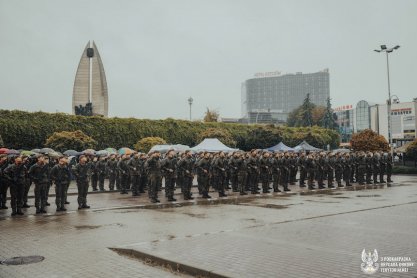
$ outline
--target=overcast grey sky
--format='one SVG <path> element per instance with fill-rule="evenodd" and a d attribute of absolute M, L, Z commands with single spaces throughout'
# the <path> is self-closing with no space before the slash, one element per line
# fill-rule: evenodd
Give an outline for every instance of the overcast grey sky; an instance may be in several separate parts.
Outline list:
<path fill-rule="evenodd" d="M 387 94 L 386 64 L 384 55 L 372 51 L 381 44 L 392 46 L 398 44 L 402 47 L 390 56 L 392 92 L 403 101 L 408 101 L 417 96 L 417 0 L 364 0 L 348 1 L 326 0 L 252 0 L 193 0 L 119 1 L 88 0 L 69 1 L 47 0 L 0 0 L 0 108 L 71 113 L 72 90 L 77 66 L 82 52 L 88 40 L 95 40 L 104 64 L 109 90 L 109 115 L 122 117 L 131 116 L 139 118 L 188 118 L 188 96 L 194 97 L 193 118 L 202 118 L 206 107 L 217 109 L 223 117 L 240 117 L 240 84 L 258 72 L 272 71 L 291 72 L 315 72 L 328 67 L 330 72 L 330 90 L 333 106 L 356 103 L 361 99 L 379 103 L 384 102 Z"/>

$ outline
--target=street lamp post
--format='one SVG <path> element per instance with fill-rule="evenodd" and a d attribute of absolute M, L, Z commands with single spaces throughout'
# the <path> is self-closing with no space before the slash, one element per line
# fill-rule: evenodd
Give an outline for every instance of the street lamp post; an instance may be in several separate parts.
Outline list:
<path fill-rule="evenodd" d="M 194 98 L 190 97 L 189 96 L 188 101 L 190 107 L 189 114 L 189 119 L 191 122 L 192 118 L 192 109 L 193 99 Z"/>
<path fill-rule="evenodd" d="M 387 115 L 388 113 L 388 136 L 390 149 L 392 160 L 393 158 L 393 146 L 392 142 L 391 125 L 391 96 L 390 83 L 389 62 L 389 56 L 390 55 L 388 54 L 401 47 L 398 45 L 394 46 L 396 47 L 389 48 L 388 49 L 386 45 L 381 45 L 380 48 L 382 49 L 378 50 L 373 50 L 378 53 L 382 52 L 386 52 L 387 69 L 388 90 Z"/>

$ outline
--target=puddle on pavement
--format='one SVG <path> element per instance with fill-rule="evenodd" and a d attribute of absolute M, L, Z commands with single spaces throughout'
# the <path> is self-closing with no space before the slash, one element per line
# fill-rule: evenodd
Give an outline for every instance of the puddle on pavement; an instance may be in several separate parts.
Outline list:
<path fill-rule="evenodd" d="M 181 213 L 187 215 L 191 217 L 200 218 L 207 218 L 207 215 L 206 214 L 190 213 Z"/>
<path fill-rule="evenodd" d="M 337 201 L 332 201 L 318 200 L 312 200 L 308 199 L 310 200 L 305 200 L 309 202 L 325 203 L 341 203 Z"/>
<path fill-rule="evenodd" d="M 90 229 L 96 229 L 101 227 L 101 225 L 80 225 L 78 226 L 74 226 L 77 230 Z"/>
<path fill-rule="evenodd" d="M 253 203 L 236 203 L 236 205 L 249 206 L 255 207 L 268 208 L 279 209 L 283 209 L 288 208 L 288 205 L 283 205 L 271 204 Z"/>
<path fill-rule="evenodd" d="M 381 195 L 377 194 L 364 194 L 360 195 L 356 195 L 356 197 L 381 197 Z"/>

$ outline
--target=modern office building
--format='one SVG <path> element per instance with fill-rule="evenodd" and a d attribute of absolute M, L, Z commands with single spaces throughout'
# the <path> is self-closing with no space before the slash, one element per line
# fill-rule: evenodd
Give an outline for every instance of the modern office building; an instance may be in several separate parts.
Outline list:
<path fill-rule="evenodd" d="M 73 93 L 72 108 L 73 113 L 78 115 L 101 115 L 107 117 L 108 115 L 108 92 L 106 78 L 102 61 L 100 55 L 94 42 L 90 43 L 89 40 L 83 52 L 78 66 L 74 83 Z"/>
<path fill-rule="evenodd" d="M 389 140 L 388 131 L 388 123 L 387 104 L 374 104 L 364 100 L 360 100 L 356 105 L 346 105 L 334 108 L 334 113 L 336 116 L 342 143 L 346 143 L 350 141 L 353 133 L 361 132 L 366 129 L 370 129 L 385 137 L 387 141 Z M 399 102 L 399 100 L 393 101 L 391 105 L 391 124 L 392 140 L 396 147 L 401 146 L 417 138 L 417 120 L 416 116 L 417 106 L 417 99 L 410 102 Z"/>
<path fill-rule="evenodd" d="M 254 78 L 246 80 L 241 87 L 242 118 L 247 118 L 249 123 L 285 123 L 289 113 L 302 104 L 307 94 L 310 94 L 311 102 L 317 105 L 326 106 L 326 101 L 330 96 L 329 73 L 328 69 L 319 72 L 304 74 L 300 72 L 293 74 L 282 74 L 279 72 L 256 73 Z"/>
<path fill-rule="evenodd" d="M 417 124 L 416 112 L 417 108 L 417 99 L 412 100 L 414 101 L 408 102 L 402 102 L 396 101 L 392 102 L 391 107 L 391 128 L 392 140 L 396 147 L 401 146 L 410 141 L 414 140 L 417 136 L 416 130 Z M 373 120 L 371 126 L 372 129 L 382 135 L 388 140 L 388 121 L 387 104 L 381 104 L 371 107 L 371 117 Z"/>

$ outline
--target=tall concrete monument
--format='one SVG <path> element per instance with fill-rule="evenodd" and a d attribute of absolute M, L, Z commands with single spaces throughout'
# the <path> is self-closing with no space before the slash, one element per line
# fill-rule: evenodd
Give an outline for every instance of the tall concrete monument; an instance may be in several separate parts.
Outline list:
<path fill-rule="evenodd" d="M 93 115 L 101 115 L 107 118 L 108 114 L 108 89 L 103 64 L 95 43 L 89 41 L 86 46 L 82 54 L 78 67 L 74 83 L 73 93 L 72 108 L 73 114 L 90 116 Z"/>

